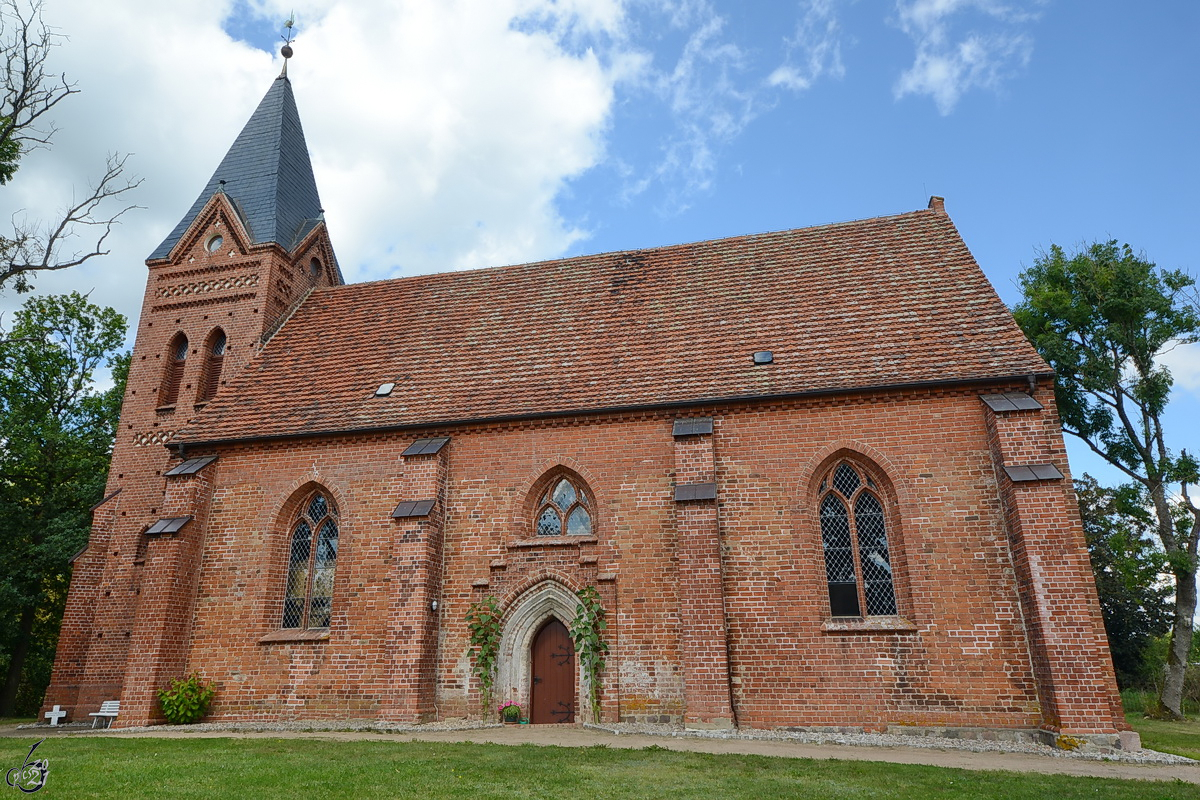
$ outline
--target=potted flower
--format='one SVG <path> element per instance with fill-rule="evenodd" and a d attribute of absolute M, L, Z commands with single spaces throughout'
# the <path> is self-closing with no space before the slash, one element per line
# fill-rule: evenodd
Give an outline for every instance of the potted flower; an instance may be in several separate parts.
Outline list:
<path fill-rule="evenodd" d="M 499 716 L 504 723 L 509 724 L 516 724 L 520 722 L 521 718 L 521 709 L 518 703 L 508 701 L 501 705 L 498 709 Z"/>

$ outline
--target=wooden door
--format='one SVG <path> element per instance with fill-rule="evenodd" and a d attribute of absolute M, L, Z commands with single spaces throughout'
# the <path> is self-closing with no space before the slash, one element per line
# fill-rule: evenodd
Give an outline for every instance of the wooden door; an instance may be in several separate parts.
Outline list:
<path fill-rule="evenodd" d="M 566 626 L 556 618 L 551 618 L 538 632 L 531 647 L 532 677 L 530 723 L 574 723 L 575 711 L 575 662 L 573 644 Z"/>

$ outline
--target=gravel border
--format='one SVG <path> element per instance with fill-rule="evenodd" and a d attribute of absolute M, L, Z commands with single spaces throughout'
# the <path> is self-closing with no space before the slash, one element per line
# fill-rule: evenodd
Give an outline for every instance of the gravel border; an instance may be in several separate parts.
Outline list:
<path fill-rule="evenodd" d="M 898 747 L 975 752 L 996 752 L 1026 754 L 1061 758 L 1146 764 L 1200 764 L 1200 762 L 1186 757 L 1145 749 L 1134 751 L 1101 749 L 1069 751 L 1030 741 L 1010 741 L 954 738 L 875 733 L 812 732 L 754 729 L 722 730 L 691 730 L 671 725 L 636 723 L 602 724 L 584 723 L 585 727 L 609 732 L 616 735 L 633 734 L 681 738 L 775 741 L 789 741 L 807 744 L 892 748 Z"/>
<path fill-rule="evenodd" d="M 583 728 L 615 735 L 639 735 L 656 737 L 791 742 L 820 745 L 842 745 L 852 747 L 907 748 L 988 753 L 1014 753 L 1056 758 L 1146 764 L 1200 764 L 1193 759 L 1146 749 L 1135 751 L 1110 750 L 1068 751 L 1029 741 L 1007 741 L 873 733 L 811 732 L 753 729 L 723 730 L 694 730 L 675 725 L 642 723 L 583 723 Z M 466 719 L 449 719 L 423 724 L 384 724 L 371 720 L 204 723 L 180 726 L 168 725 L 122 728 L 120 733 L 174 732 L 247 733 L 292 732 L 353 732 L 390 734 L 446 732 L 504 728 L 504 724 Z M 88 733 L 94 732 L 85 721 L 55 726 L 55 730 Z M 17 730 L 48 731 L 52 727 L 45 723 L 18 725 Z M 95 729 L 94 734 L 107 734 L 107 729 Z"/>

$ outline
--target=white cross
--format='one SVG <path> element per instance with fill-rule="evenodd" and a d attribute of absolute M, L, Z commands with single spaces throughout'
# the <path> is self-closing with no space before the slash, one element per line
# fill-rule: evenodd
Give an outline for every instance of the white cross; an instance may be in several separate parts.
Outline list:
<path fill-rule="evenodd" d="M 57 726 L 60 719 L 67 717 L 67 712 L 60 709 L 60 705 L 54 705 L 52 711 L 45 712 L 44 716 L 50 720 L 50 726 Z"/>

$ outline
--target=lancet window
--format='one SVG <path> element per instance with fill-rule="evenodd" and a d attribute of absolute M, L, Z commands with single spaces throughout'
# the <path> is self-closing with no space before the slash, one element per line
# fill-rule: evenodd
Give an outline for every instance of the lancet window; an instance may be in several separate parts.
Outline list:
<path fill-rule="evenodd" d="M 888 541 L 884 496 L 869 472 L 851 461 L 843 460 L 834 466 L 821 482 L 819 493 L 820 520 L 831 612 L 834 617 L 850 617 L 892 615 L 898 614 Z"/>
<path fill-rule="evenodd" d="M 291 544 L 282 624 L 283 628 L 319 629 L 329 627 L 331 614 L 334 577 L 338 551 L 338 521 L 336 508 L 329 497 L 322 491 L 315 491 L 303 504 L 291 528 Z"/>
<path fill-rule="evenodd" d="M 226 334 L 218 327 L 210 336 L 206 348 L 207 362 L 205 366 L 205 376 L 198 399 L 203 402 L 212 399 L 217 393 L 220 383 L 227 340 Z"/>
<path fill-rule="evenodd" d="M 187 358 L 189 345 L 187 337 L 183 333 L 179 333 L 172 339 L 167 356 L 167 363 L 164 369 L 163 381 L 161 385 L 159 406 L 172 406 L 176 404 L 184 372 L 185 363 Z"/>

